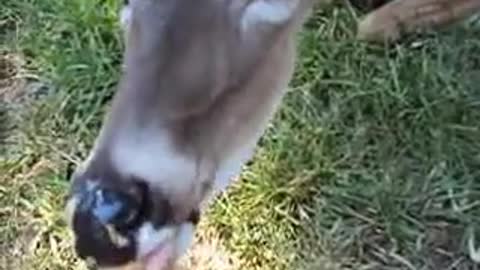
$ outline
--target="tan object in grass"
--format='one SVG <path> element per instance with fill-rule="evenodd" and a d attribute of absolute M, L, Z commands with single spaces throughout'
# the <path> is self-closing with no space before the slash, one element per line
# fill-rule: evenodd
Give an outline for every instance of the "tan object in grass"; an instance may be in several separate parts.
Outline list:
<path fill-rule="evenodd" d="M 371 12 L 361 20 L 358 26 L 358 39 L 376 42 L 390 42 L 398 40 L 405 34 L 428 29 L 433 29 L 451 24 L 469 17 L 480 11 L 480 0 L 395 0 Z"/>

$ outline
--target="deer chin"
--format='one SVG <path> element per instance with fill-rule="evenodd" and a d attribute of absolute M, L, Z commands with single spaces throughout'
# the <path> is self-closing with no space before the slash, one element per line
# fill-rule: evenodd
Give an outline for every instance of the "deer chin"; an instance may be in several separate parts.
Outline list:
<path fill-rule="evenodd" d="M 167 244 L 161 244 L 155 248 L 149 253 L 146 256 L 143 260 L 144 260 L 145 270 L 165 270 L 169 268 L 173 259 L 174 254 L 172 246 Z"/>
<path fill-rule="evenodd" d="M 175 228 L 177 229 L 170 228 L 154 229 L 150 224 L 146 224 L 139 230 L 139 234 L 137 235 L 138 249 L 137 259 L 128 264 L 115 267 L 99 267 L 98 270 L 168 270 L 177 269 L 175 266 L 179 258 L 185 254 L 193 241 L 194 231 L 194 225 L 185 223 Z"/>
<path fill-rule="evenodd" d="M 194 225 L 189 223 L 185 223 L 171 228 L 167 228 L 155 229 L 148 225 L 142 227 L 139 232 L 138 239 L 139 249 L 138 254 L 141 264 L 144 265 L 144 270 L 163 270 L 172 269 L 174 262 L 186 252 L 193 241 L 195 229 Z"/>
<path fill-rule="evenodd" d="M 164 270 L 169 269 L 169 266 L 174 258 L 174 254 L 173 250 L 174 250 L 171 243 L 166 242 L 164 243 L 160 243 L 153 247 L 145 254 L 139 258 L 137 264 L 143 265 L 142 270 Z"/>

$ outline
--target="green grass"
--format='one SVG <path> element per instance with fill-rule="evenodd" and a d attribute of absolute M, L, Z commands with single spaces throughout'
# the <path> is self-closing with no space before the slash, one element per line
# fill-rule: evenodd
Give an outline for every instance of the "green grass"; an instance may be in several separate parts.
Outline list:
<path fill-rule="evenodd" d="M 214 204 L 205 220 L 208 226 L 218 232 L 231 252 L 239 255 L 246 263 L 243 269 L 439 269 L 480 269 L 468 257 L 467 240 L 472 229 L 480 236 L 480 44 L 478 29 L 459 26 L 439 34 L 419 38 L 422 44 L 408 42 L 388 48 L 361 43 L 354 39 L 355 15 L 350 8 L 339 6 L 315 12 L 301 33 L 297 69 L 286 99 L 260 144 L 254 159 L 245 169 L 240 180 Z M 112 95 L 120 66 L 121 38 L 117 22 L 117 1 L 79 0 L 3 0 L 0 9 L 0 51 L 25 58 L 18 77 L 25 81 L 38 81 L 50 89 L 50 95 L 30 102 L 23 109 L 8 112 L 9 122 L 16 125 L 0 158 L 0 269 L 86 269 L 72 253 L 70 238 L 62 218 L 63 200 L 68 184 L 66 177 L 68 164 L 81 160 L 90 149 Z"/>

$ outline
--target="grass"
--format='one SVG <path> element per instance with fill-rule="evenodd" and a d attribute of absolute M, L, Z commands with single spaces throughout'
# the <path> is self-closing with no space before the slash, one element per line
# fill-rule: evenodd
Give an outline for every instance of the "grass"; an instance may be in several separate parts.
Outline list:
<path fill-rule="evenodd" d="M 208 239 L 211 232 L 218 237 L 224 251 L 241 263 L 237 269 L 323 269 L 480 269 L 468 256 L 467 240 L 472 232 L 480 236 L 480 46 L 479 29 L 460 26 L 390 47 L 369 45 L 354 40 L 356 13 L 346 6 L 335 6 L 314 13 L 299 36 L 299 56 L 296 73 L 291 83 L 291 90 L 260 144 L 254 159 L 248 164 L 239 180 L 213 206 L 204 220 L 203 237 Z M 72 253 L 70 238 L 62 217 L 63 199 L 68 186 L 67 178 L 69 166 L 85 157 L 93 142 L 112 95 L 120 66 L 121 41 L 117 20 L 117 0 L 3 0 L 0 9 L 0 53 L 24 60 L 7 79 L 0 70 L 0 87 L 8 79 L 11 91 L 23 91 L 25 87 L 36 84 L 35 93 L 47 89 L 48 95 L 32 95 L 23 100 L 20 107 L 7 113 L 9 134 L 0 153 L 0 269 L 87 269 Z"/>

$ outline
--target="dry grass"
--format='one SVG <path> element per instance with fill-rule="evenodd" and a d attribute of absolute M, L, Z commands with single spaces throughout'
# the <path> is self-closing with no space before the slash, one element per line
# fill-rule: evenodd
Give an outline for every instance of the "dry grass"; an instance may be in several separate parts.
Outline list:
<path fill-rule="evenodd" d="M 200 224 L 200 226 L 197 239 L 185 258 L 182 259 L 179 264 L 183 269 L 196 270 L 216 270 L 220 269 L 225 270 L 237 270 L 241 269 L 241 259 L 238 255 L 227 249 L 220 236 L 205 224 Z"/>

